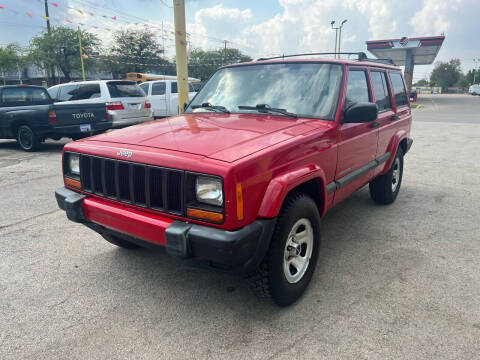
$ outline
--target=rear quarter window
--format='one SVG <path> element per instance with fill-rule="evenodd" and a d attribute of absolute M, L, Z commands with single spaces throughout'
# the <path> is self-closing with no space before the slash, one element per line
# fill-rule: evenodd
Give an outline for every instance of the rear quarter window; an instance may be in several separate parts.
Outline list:
<path fill-rule="evenodd" d="M 407 94 L 403 80 L 402 75 L 399 73 L 395 72 L 391 72 L 390 75 L 390 79 L 392 84 L 394 96 L 397 107 L 399 107 L 404 106 L 408 104 L 407 95 Z"/>
<path fill-rule="evenodd" d="M 138 85 L 132 82 L 126 81 L 111 81 L 107 83 L 107 87 L 111 97 L 113 98 L 132 97 L 144 97 L 145 95 Z"/>

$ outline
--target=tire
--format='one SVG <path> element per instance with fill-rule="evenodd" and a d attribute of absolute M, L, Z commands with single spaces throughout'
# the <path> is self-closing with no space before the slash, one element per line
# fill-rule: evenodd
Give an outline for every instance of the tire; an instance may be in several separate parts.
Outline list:
<path fill-rule="evenodd" d="M 369 183 L 370 196 L 376 203 L 385 205 L 393 203 L 397 198 L 401 185 L 403 174 L 403 149 L 399 146 L 393 162 L 389 171 L 385 174 L 377 177 Z"/>
<path fill-rule="evenodd" d="M 317 262 L 320 245 L 320 217 L 318 209 L 313 199 L 303 193 L 293 193 L 287 197 L 278 218 L 272 237 L 269 249 L 263 261 L 257 270 L 247 276 L 252 290 L 258 297 L 270 299 L 280 306 L 287 306 L 298 300 L 306 290 L 311 280 Z"/>
<path fill-rule="evenodd" d="M 17 142 L 24 151 L 31 152 L 35 151 L 38 149 L 40 142 L 38 138 L 30 127 L 26 125 L 20 125 L 17 130 L 16 135 Z"/>
<path fill-rule="evenodd" d="M 135 249 L 140 248 L 140 246 L 131 242 L 125 240 L 113 235 L 109 234 L 102 234 L 102 237 L 107 241 L 119 247 L 126 249 Z"/>

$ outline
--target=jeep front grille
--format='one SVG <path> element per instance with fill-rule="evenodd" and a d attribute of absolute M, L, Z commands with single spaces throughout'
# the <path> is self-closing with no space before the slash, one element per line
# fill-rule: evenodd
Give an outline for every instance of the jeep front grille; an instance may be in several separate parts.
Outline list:
<path fill-rule="evenodd" d="M 151 209 L 178 215 L 184 215 L 184 184 L 185 172 L 180 170 L 159 167 L 81 154 L 80 159 L 80 168 L 82 191 L 110 199 Z"/>

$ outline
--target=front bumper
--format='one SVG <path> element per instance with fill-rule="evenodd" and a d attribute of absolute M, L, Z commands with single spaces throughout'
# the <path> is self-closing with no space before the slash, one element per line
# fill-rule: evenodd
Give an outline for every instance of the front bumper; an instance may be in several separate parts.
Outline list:
<path fill-rule="evenodd" d="M 212 267 L 244 273 L 249 272 L 257 268 L 266 254 L 275 223 L 275 219 L 265 219 L 256 221 L 238 230 L 231 231 L 175 220 L 158 215 L 132 209 L 96 198 L 87 196 L 62 187 L 55 192 L 56 199 L 59 207 L 66 212 L 68 219 L 78 223 L 82 223 L 102 235 L 112 235 L 146 247 L 165 247 L 168 255 L 195 260 Z"/>

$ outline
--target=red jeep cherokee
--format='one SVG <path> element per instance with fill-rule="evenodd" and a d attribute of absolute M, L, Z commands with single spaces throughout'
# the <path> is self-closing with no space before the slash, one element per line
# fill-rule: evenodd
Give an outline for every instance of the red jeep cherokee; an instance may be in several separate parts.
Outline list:
<path fill-rule="evenodd" d="M 268 59 L 222 67 L 210 78 L 182 115 L 150 122 L 67 144 L 63 154 L 64 186 L 56 191 L 56 199 L 70 220 L 84 224 L 100 234 L 108 241 L 124 248 L 163 246 L 169 255 L 198 260 L 213 267 L 246 273 L 254 290 L 281 305 L 291 304 L 301 296 L 311 279 L 316 264 L 320 246 L 320 220 L 329 209 L 368 183 L 371 196 L 376 203 L 389 204 L 396 200 L 402 180 L 403 160 L 412 143 L 410 137 L 411 113 L 407 91 L 399 68 L 363 58 L 358 60 L 306 59 L 290 58 Z"/>

